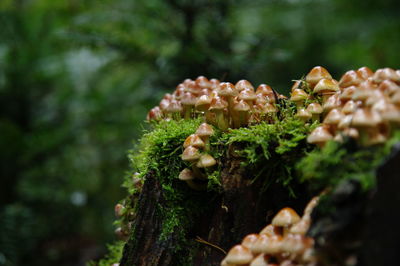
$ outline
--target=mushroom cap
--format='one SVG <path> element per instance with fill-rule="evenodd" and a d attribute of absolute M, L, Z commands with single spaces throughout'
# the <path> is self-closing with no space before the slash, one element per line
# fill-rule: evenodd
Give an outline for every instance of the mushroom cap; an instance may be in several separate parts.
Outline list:
<path fill-rule="evenodd" d="M 206 77 L 202 76 L 198 76 L 195 81 L 198 86 L 202 88 L 211 88 L 211 83 Z"/>
<path fill-rule="evenodd" d="M 339 86 L 343 88 L 345 88 L 351 86 L 356 86 L 362 82 L 363 80 L 363 79 L 360 74 L 353 70 L 349 70 L 351 71 L 348 71 L 343 75 L 339 81 Z"/>
<path fill-rule="evenodd" d="M 318 103 L 312 103 L 307 106 L 307 111 L 308 111 L 312 114 L 320 114 L 324 111 L 323 110 L 322 106 Z"/>
<path fill-rule="evenodd" d="M 238 96 L 238 99 L 241 100 L 249 101 L 253 101 L 257 99 L 257 97 L 254 91 L 254 90 L 249 89 L 245 89 L 241 91 L 240 92 Z"/>
<path fill-rule="evenodd" d="M 180 101 L 181 101 L 182 106 L 183 105 L 187 105 L 194 106 L 196 104 L 197 100 L 197 96 L 193 93 L 189 92 L 185 92 L 182 96 Z"/>
<path fill-rule="evenodd" d="M 257 88 L 256 90 L 256 94 L 261 94 L 265 96 L 268 96 L 273 95 L 273 91 L 271 87 L 268 85 L 264 84 L 260 84 Z"/>
<path fill-rule="evenodd" d="M 295 89 L 291 92 L 291 96 L 290 100 L 294 102 L 298 102 L 303 101 L 309 97 L 309 95 L 302 89 Z"/>
<path fill-rule="evenodd" d="M 235 103 L 233 108 L 235 111 L 242 112 L 248 112 L 250 109 L 250 107 L 248 103 L 243 100 L 239 100 L 239 101 Z"/>
<path fill-rule="evenodd" d="M 338 83 L 334 79 L 330 79 L 324 78 L 320 80 L 319 81 L 315 86 L 313 90 L 314 93 L 323 94 L 328 94 L 336 92 L 340 90 Z"/>
<path fill-rule="evenodd" d="M 352 121 L 351 126 L 356 128 L 365 127 L 374 127 L 378 125 L 382 120 L 380 115 L 376 111 L 372 111 L 365 108 L 359 108 L 354 112 Z"/>
<path fill-rule="evenodd" d="M 335 108 L 334 108 L 327 114 L 323 122 L 326 124 L 335 125 L 339 124 L 342 119 L 344 116 L 342 112 L 339 109 Z"/>
<path fill-rule="evenodd" d="M 282 209 L 275 215 L 275 216 L 273 219 L 271 224 L 275 226 L 287 227 L 293 224 L 298 222 L 300 219 L 299 215 L 291 208 L 287 207 Z"/>
<path fill-rule="evenodd" d="M 320 126 L 316 128 L 315 128 L 307 138 L 308 143 L 315 144 L 327 142 L 333 138 L 332 134 L 330 133 L 326 126 Z"/>
<path fill-rule="evenodd" d="M 214 79 L 210 79 L 211 89 L 213 90 L 217 90 L 219 88 L 220 82 L 218 79 L 212 78 Z"/>
<path fill-rule="evenodd" d="M 382 69 L 378 69 L 373 76 L 372 79 L 377 83 L 383 82 L 385 80 L 391 80 L 395 82 L 400 82 L 400 77 L 393 68 L 384 68 Z"/>
<path fill-rule="evenodd" d="M 351 114 L 347 115 L 345 115 L 340 121 L 338 124 L 338 129 L 341 129 L 342 130 L 346 128 L 349 128 L 351 124 L 353 117 L 353 115 Z"/>
<path fill-rule="evenodd" d="M 362 67 L 357 70 L 357 74 L 362 78 L 365 80 L 368 79 L 368 78 L 373 76 L 374 72 L 369 68 L 365 66 L 363 67 Z"/>
<path fill-rule="evenodd" d="M 182 160 L 187 161 L 195 161 L 199 159 L 201 155 L 198 149 L 192 146 L 188 146 L 184 151 L 182 155 Z"/>
<path fill-rule="evenodd" d="M 251 262 L 253 258 L 253 255 L 249 249 L 240 245 L 236 245 L 230 250 L 224 260 L 229 264 L 246 264 Z"/>
<path fill-rule="evenodd" d="M 321 79 L 328 78 L 326 79 L 331 79 L 332 77 L 328 71 L 323 67 L 319 66 L 316 66 L 307 74 L 306 79 L 307 83 L 308 83 L 312 86 L 313 86 L 318 83 Z"/>
<path fill-rule="evenodd" d="M 196 134 L 192 134 L 188 136 L 184 142 L 183 147 L 186 148 L 190 146 L 196 147 L 197 148 L 201 148 L 205 147 L 205 144 L 201 138 Z"/>
<path fill-rule="evenodd" d="M 337 95 L 336 93 L 327 98 L 323 105 L 323 109 L 326 113 L 327 112 L 335 108 L 337 108 L 339 107 L 341 103 L 338 94 Z"/>
<path fill-rule="evenodd" d="M 342 112 L 345 114 L 350 114 L 354 113 L 357 108 L 358 108 L 359 104 L 356 102 L 352 100 L 350 100 L 345 103 L 345 104 L 342 108 Z"/>
<path fill-rule="evenodd" d="M 152 108 L 148 113 L 146 118 L 148 121 L 153 120 L 161 120 L 163 115 L 163 113 L 159 107 L 160 106 L 155 106 L 157 107 Z"/>
<path fill-rule="evenodd" d="M 267 114 L 272 114 L 278 112 L 278 110 L 276 106 L 274 104 L 270 103 L 266 103 L 263 108 L 263 112 Z"/>
<path fill-rule="evenodd" d="M 186 168 L 184 169 L 183 169 L 180 173 L 178 177 L 178 179 L 184 181 L 191 180 L 195 179 L 195 177 L 193 173 L 190 169 Z"/>
<path fill-rule="evenodd" d="M 222 98 L 223 97 L 216 96 L 212 98 L 209 110 L 211 111 L 214 110 L 222 110 L 228 107 L 228 105 L 227 101 Z"/>
<path fill-rule="evenodd" d="M 216 161 L 211 155 L 207 154 L 202 154 L 196 166 L 199 168 L 205 168 L 213 166 L 216 164 Z"/>
<path fill-rule="evenodd" d="M 197 129 L 195 133 L 196 134 L 201 137 L 208 136 L 210 136 L 214 134 L 214 130 L 213 130 L 212 126 L 206 123 L 202 123 Z"/>
<path fill-rule="evenodd" d="M 264 249 L 264 253 L 269 254 L 276 254 L 281 252 L 282 251 L 281 249 L 283 241 L 284 240 L 282 236 L 278 235 L 274 235 L 276 236 L 272 236 L 268 237 L 268 243 Z"/>
<path fill-rule="evenodd" d="M 312 115 L 307 109 L 303 108 L 299 108 L 295 116 L 300 119 L 303 120 L 307 120 L 311 118 L 312 116 Z"/>
<path fill-rule="evenodd" d="M 238 95 L 238 91 L 232 83 L 228 82 L 222 82 L 219 87 L 218 92 L 219 95 L 227 97 L 229 96 L 230 97 L 236 96 Z"/>
<path fill-rule="evenodd" d="M 269 259 L 268 255 L 263 254 L 259 254 L 256 258 L 254 258 L 250 265 L 251 266 L 270 266 L 272 265 L 268 263 L 268 257 Z"/>
<path fill-rule="evenodd" d="M 182 107 L 180 102 L 178 100 L 174 99 L 172 99 L 169 104 L 167 108 L 166 109 L 167 112 L 172 113 L 180 112 L 182 111 Z"/>
<path fill-rule="evenodd" d="M 255 254 L 261 253 L 265 253 L 270 241 L 270 236 L 269 236 L 265 234 L 262 234 L 258 236 L 258 237 L 252 244 L 250 248 L 251 252 Z"/>
<path fill-rule="evenodd" d="M 381 82 L 378 88 L 381 91 L 388 95 L 391 95 L 396 92 L 400 90 L 400 86 L 399 86 L 394 82 L 390 80 L 385 80 Z"/>
<path fill-rule="evenodd" d="M 254 88 L 250 82 L 246 80 L 239 80 L 235 85 L 236 90 L 240 92 L 241 91 L 247 89 L 253 90 L 254 92 Z"/>
<path fill-rule="evenodd" d="M 159 106 L 162 111 L 166 111 L 170 103 L 171 99 L 162 99 L 159 104 Z"/>
<path fill-rule="evenodd" d="M 257 234 L 250 234 L 248 235 L 242 240 L 241 245 L 251 250 L 252 250 L 252 248 L 254 244 L 257 240 L 259 237 L 259 235 Z"/>
<path fill-rule="evenodd" d="M 196 109 L 203 112 L 208 110 L 211 104 L 211 98 L 207 95 L 201 95 L 197 100 L 195 106 Z"/>
<path fill-rule="evenodd" d="M 297 255 L 301 254 L 308 248 L 312 245 L 312 239 L 299 234 L 289 234 L 284 240 L 281 246 L 281 248 L 283 252 L 287 252 L 291 254 L 295 254 Z"/>
<path fill-rule="evenodd" d="M 345 101 L 351 100 L 355 91 L 357 90 L 357 87 L 355 86 L 350 86 L 345 88 L 344 88 L 340 95 L 339 96 L 340 100 Z"/>
<path fill-rule="evenodd" d="M 260 234 L 265 234 L 269 236 L 277 235 L 281 235 L 282 231 L 281 233 L 281 228 L 277 226 L 275 226 L 271 224 L 268 225 L 261 230 L 259 234 L 262 235 Z"/>

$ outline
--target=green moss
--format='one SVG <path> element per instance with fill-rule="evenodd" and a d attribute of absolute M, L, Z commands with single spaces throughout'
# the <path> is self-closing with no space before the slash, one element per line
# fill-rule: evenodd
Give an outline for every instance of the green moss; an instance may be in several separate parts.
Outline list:
<path fill-rule="evenodd" d="M 87 263 L 87 266 L 109 266 L 119 262 L 122 256 L 123 249 L 124 245 L 124 241 L 118 241 L 113 244 L 109 245 L 107 245 L 108 252 L 106 256 L 98 262 L 96 262 L 92 261 Z"/>
<path fill-rule="evenodd" d="M 226 145 L 237 143 L 240 148 L 235 152 L 239 155 L 243 157 L 243 166 L 249 168 L 251 172 L 256 175 L 252 179 L 264 178 L 262 191 L 266 189 L 273 182 L 280 183 L 288 188 L 289 193 L 295 196 L 290 186 L 291 181 L 295 179 L 294 165 L 306 152 L 314 148 L 306 143 L 307 135 L 317 124 L 305 124 L 292 116 L 294 115 L 288 115 L 284 120 L 271 124 L 263 123 L 245 128 L 235 129 L 223 134 L 221 140 Z"/>
<path fill-rule="evenodd" d="M 360 182 L 364 191 L 371 189 L 375 184 L 375 172 L 377 168 L 388 156 L 394 143 L 400 141 L 400 131 L 396 131 L 393 135 L 390 140 L 383 145 L 378 145 L 370 147 L 360 147 L 353 141 L 349 139 L 343 143 L 334 142 L 332 141 L 327 143 L 324 148 L 315 150 L 309 153 L 298 163 L 296 167 L 302 177 L 302 181 L 308 181 L 313 188 L 318 191 L 328 187 L 334 187 L 344 180 L 349 179 L 353 179 Z"/>

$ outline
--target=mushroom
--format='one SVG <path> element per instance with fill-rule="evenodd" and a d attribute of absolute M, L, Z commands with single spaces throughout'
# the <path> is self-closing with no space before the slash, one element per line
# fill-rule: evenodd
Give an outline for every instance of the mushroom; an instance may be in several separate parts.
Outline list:
<path fill-rule="evenodd" d="M 204 148 L 205 146 L 205 144 L 201 138 L 196 134 L 192 134 L 188 136 L 184 142 L 183 147 L 186 148 L 190 146 L 192 146 L 196 148 Z"/>
<path fill-rule="evenodd" d="M 196 165 L 199 168 L 207 168 L 215 165 L 216 163 L 216 161 L 211 155 L 207 154 L 203 154 L 200 158 Z"/>
<path fill-rule="evenodd" d="M 333 138 L 332 134 L 329 131 L 326 125 L 322 125 L 314 129 L 311 133 L 307 138 L 307 142 L 313 144 L 315 144 L 322 148 L 325 144 L 325 143 Z"/>
<path fill-rule="evenodd" d="M 214 96 L 216 97 L 212 98 L 211 103 L 209 110 L 214 113 L 215 113 L 216 117 L 216 126 L 223 131 L 227 130 L 229 128 L 229 124 L 227 119 L 224 114 L 224 109 L 228 107 L 228 103 L 222 98 L 218 96 Z"/>
<path fill-rule="evenodd" d="M 339 83 L 340 87 L 344 88 L 352 86 L 356 86 L 360 84 L 363 80 L 362 76 L 357 72 L 353 70 L 349 70 L 351 71 L 348 71 L 343 75 L 339 81 Z"/>
<path fill-rule="evenodd" d="M 333 94 L 339 91 L 340 91 L 339 85 L 338 84 L 336 80 L 324 78 L 324 79 L 319 80 L 319 81 L 315 86 L 313 90 L 313 92 L 317 94 L 322 96 L 323 102 L 324 102 Z"/>
<path fill-rule="evenodd" d="M 307 111 L 311 113 L 312 117 L 312 121 L 319 121 L 320 117 L 321 113 L 322 115 L 323 110 L 322 106 L 318 103 L 312 103 L 307 106 Z"/>
<path fill-rule="evenodd" d="M 240 265 L 246 264 L 250 263 L 253 258 L 253 255 L 249 249 L 240 245 L 236 245 L 230 250 L 224 260 L 229 264 Z"/>
<path fill-rule="evenodd" d="M 291 92 L 291 96 L 290 100 L 294 102 L 296 104 L 297 108 L 301 108 L 302 107 L 304 102 L 309 96 L 304 90 L 300 89 L 295 89 Z"/>
<path fill-rule="evenodd" d="M 323 67 L 319 66 L 316 66 L 308 73 L 305 79 L 306 79 L 306 81 L 310 86 L 310 88 L 314 88 L 315 85 L 322 79 L 331 79 L 332 77 L 328 71 Z"/>
<path fill-rule="evenodd" d="M 202 191 L 206 189 L 208 184 L 200 181 L 197 181 L 195 175 L 191 169 L 185 168 L 185 169 L 181 171 L 178 177 L 178 179 L 186 182 L 189 187 L 193 189 L 198 191 Z"/>
<path fill-rule="evenodd" d="M 271 224 L 275 226 L 278 226 L 283 228 L 283 235 L 285 236 L 288 232 L 290 226 L 298 222 L 300 219 L 299 215 L 291 208 L 286 207 L 282 209 L 277 213 L 273 219 Z"/>
<path fill-rule="evenodd" d="M 202 123 L 197 129 L 195 133 L 196 134 L 204 141 L 205 145 L 204 149 L 205 151 L 209 151 L 210 150 L 210 146 L 209 137 L 214 134 L 214 131 L 210 125 L 206 123 Z"/>

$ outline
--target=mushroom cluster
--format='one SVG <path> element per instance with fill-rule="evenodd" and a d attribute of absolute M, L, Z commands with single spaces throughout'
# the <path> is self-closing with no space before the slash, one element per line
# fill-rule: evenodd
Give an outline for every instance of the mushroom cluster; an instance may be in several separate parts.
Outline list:
<path fill-rule="evenodd" d="M 284 96 L 278 94 L 269 86 L 265 84 L 259 85 L 256 90 L 250 82 L 246 80 L 240 80 L 235 85 L 229 82 L 221 82 L 216 79 L 208 80 L 205 76 L 200 76 L 195 80 L 187 79 L 177 86 L 176 90 L 171 94 L 167 93 L 156 107 L 152 108 L 147 115 L 147 120 L 178 119 L 189 119 L 195 117 L 203 117 L 206 122 L 215 126 L 224 131 L 230 128 L 237 128 L 251 124 L 258 123 L 262 121 L 273 122 L 277 111 L 276 103 L 278 98 L 284 98 Z"/>
<path fill-rule="evenodd" d="M 243 239 L 241 244 L 234 246 L 228 253 L 221 263 L 221 266 L 234 266 L 245 265 L 249 266 L 296 265 L 316 265 L 316 260 L 313 254 L 313 250 L 314 240 L 306 235 L 311 222 L 310 214 L 318 202 L 318 197 L 314 197 L 305 208 L 302 218 L 292 208 L 284 208 L 278 212 L 273 219 L 271 224 L 266 226 L 259 234 L 252 234 L 248 235 Z"/>
<path fill-rule="evenodd" d="M 308 142 L 322 146 L 329 140 L 342 141 L 346 137 L 357 139 L 361 145 L 366 146 L 383 143 L 389 138 L 392 130 L 400 125 L 400 70 L 396 71 L 390 68 L 379 69 L 375 72 L 366 67 L 348 71 L 338 81 L 334 80 L 325 68 L 319 66 L 313 68 L 307 75 L 304 80 L 297 81 L 292 88 L 291 99 L 297 106 L 297 117 L 306 122 L 310 120 L 322 120 L 322 124 L 315 129 L 307 138 Z"/>
<path fill-rule="evenodd" d="M 133 202 L 138 200 L 138 196 L 143 187 L 142 181 L 139 177 L 139 173 L 134 173 L 131 178 L 132 185 L 135 191 L 131 196 L 120 203 L 116 204 L 114 208 L 115 215 L 118 220 L 118 226 L 115 231 L 115 233 L 118 239 L 126 241 L 128 239 L 132 226 L 134 220 L 136 216 L 134 211 L 131 206 L 134 206 Z"/>
<path fill-rule="evenodd" d="M 191 169 L 187 168 L 182 170 L 178 178 L 181 180 L 186 181 L 189 186 L 190 187 L 197 190 L 201 190 L 205 189 L 207 184 L 204 180 L 207 180 L 207 176 L 202 173 L 201 169 L 203 169 L 212 167 L 216 164 L 216 160 L 208 153 L 210 150 L 210 144 L 209 140 L 210 136 L 214 133 L 212 126 L 206 123 L 202 123 L 197 129 L 195 133 L 188 136 L 184 142 L 183 146 L 185 149 L 182 155 L 182 160 L 189 162 L 191 165 Z"/>

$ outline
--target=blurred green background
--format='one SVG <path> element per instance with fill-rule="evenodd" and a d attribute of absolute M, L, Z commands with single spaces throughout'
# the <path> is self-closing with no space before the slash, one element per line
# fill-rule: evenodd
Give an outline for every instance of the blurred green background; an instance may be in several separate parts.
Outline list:
<path fill-rule="evenodd" d="M 337 78 L 347 70 L 366 65 L 374 69 L 386 66 L 399 69 L 400 55 L 400 2 L 395 0 L 374 1 L 370 0 L 272 0 L 268 1 L 214 0 L 102 0 L 0 0 L 0 265 L 84 265 L 87 260 L 99 258 L 105 252 L 105 244 L 113 240 L 113 206 L 125 196 L 121 185 L 128 163 L 126 152 L 140 135 L 147 110 L 157 103 L 162 94 L 172 90 L 182 79 L 199 75 L 233 81 L 245 78 L 256 84 L 263 82 L 286 94 L 291 86 L 291 80 L 299 78 L 316 65 L 323 65 Z"/>

